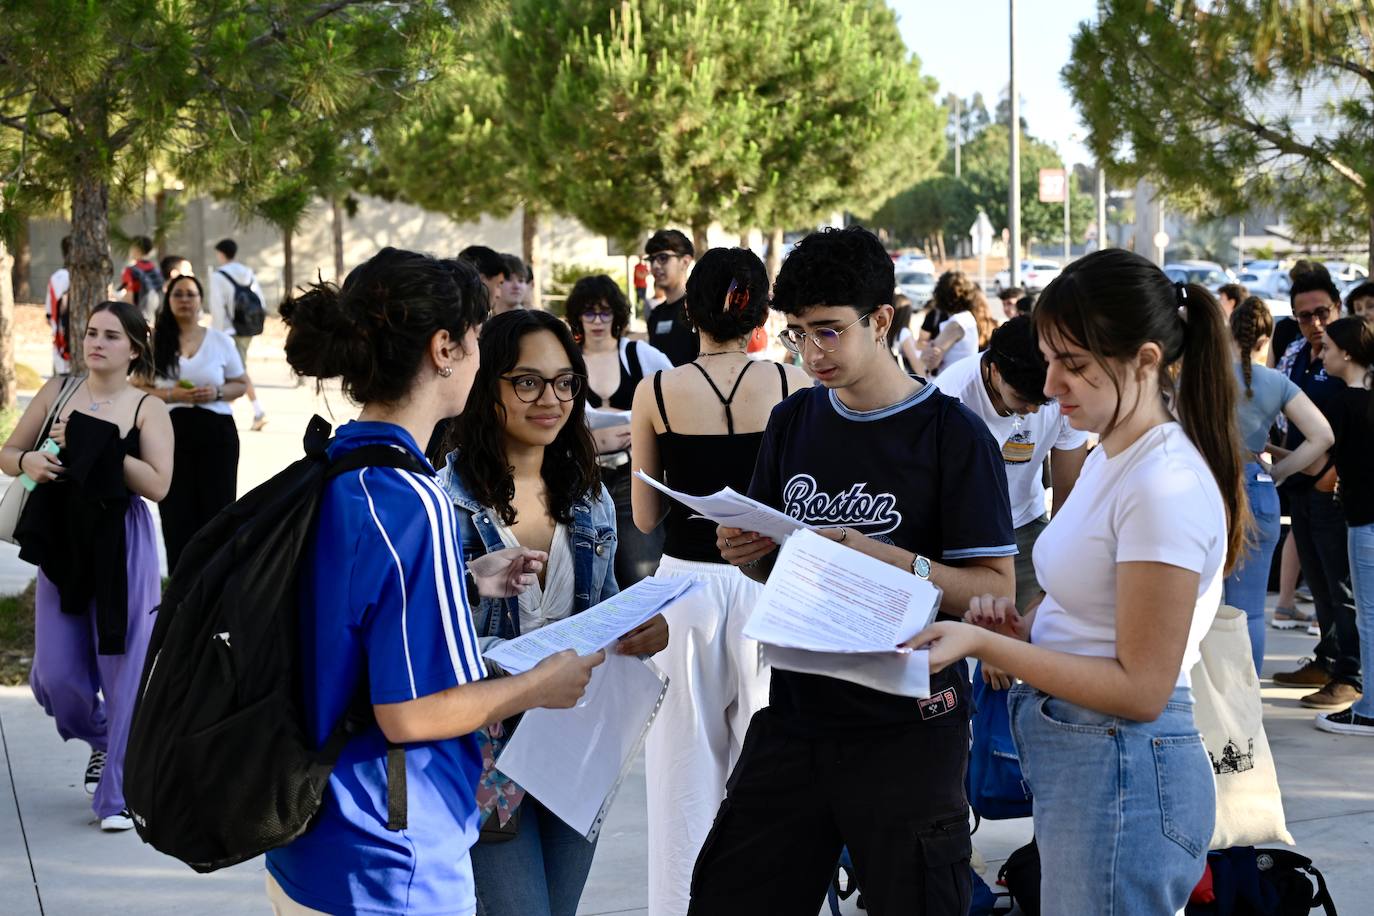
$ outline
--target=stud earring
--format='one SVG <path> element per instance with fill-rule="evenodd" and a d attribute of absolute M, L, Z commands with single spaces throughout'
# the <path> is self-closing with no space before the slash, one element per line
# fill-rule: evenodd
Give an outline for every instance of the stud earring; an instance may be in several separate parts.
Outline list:
<path fill-rule="evenodd" d="M 452 376 L 453 370 L 451 366 L 444 366 L 438 369 L 438 374 L 444 378 L 448 378 Z"/>

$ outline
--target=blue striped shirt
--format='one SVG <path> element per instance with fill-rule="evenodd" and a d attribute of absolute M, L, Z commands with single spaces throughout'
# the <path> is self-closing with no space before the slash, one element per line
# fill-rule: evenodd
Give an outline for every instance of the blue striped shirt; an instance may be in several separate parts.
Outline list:
<path fill-rule="evenodd" d="M 365 677 L 373 704 L 405 702 L 481 679 L 485 673 L 467 601 L 453 505 L 431 477 L 405 470 L 375 467 L 345 473 L 329 483 L 307 555 L 313 559 L 300 578 L 305 706 L 314 741 L 321 743 L 344 714 Z M 347 745 L 330 778 L 319 817 L 310 830 L 287 847 L 268 853 L 268 869 L 295 902 L 324 912 L 405 913 L 469 916 L 476 909 L 468 851 L 479 833 L 474 788 L 482 767 L 474 736 L 406 745 L 408 828 L 400 833 L 387 830 L 386 742 L 376 725 Z M 341 427 L 329 449 L 332 457 L 367 444 L 390 444 L 423 455 L 409 434 L 392 424 L 354 421 Z"/>

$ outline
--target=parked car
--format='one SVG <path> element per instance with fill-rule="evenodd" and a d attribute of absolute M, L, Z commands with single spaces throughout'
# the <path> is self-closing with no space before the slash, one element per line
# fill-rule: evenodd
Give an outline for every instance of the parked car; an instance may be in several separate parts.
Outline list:
<path fill-rule="evenodd" d="M 1163 270 L 1170 279 L 1177 283 L 1191 283 L 1205 286 L 1213 290 L 1228 283 L 1237 282 L 1236 277 L 1226 268 L 1216 262 L 1196 260 L 1187 260 L 1165 264 Z"/>
<path fill-rule="evenodd" d="M 1273 269 L 1254 271 L 1248 269 L 1237 277 L 1237 282 L 1245 286 L 1250 294 L 1266 299 L 1288 299 L 1291 286 L 1291 280 L 1287 270 Z"/>
<path fill-rule="evenodd" d="M 1353 287 L 1356 284 L 1364 282 L 1368 279 L 1368 272 L 1363 266 L 1351 262 L 1337 261 L 1325 261 L 1324 265 L 1338 285 Z"/>
<path fill-rule="evenodd" d="M 1053 261 L 1042 259 L 1025 259 L 1020 262 L 1020 273 L 1019 282 L 1022 288 L 1029 292 L 1040 292 L 1062 273 L 1061 265 Z M 994 278 L 994 290 L 998 292 L 1011 286 L 1010 269 L 998 271 Z"/>
<path fill-rule="evenodd" d="M 912 302 L 913 308 L 919 309 L 925 306 L 932 298 L 936 279 L 933 272 L 917 271 L 899 271 L 896 275 L 896 281 L 897 291 L 907 296 Z"/>
<path fill-rule="evenodd" d="M 897 273 L 911 272 L 924 273 L 933 275 L 937 273 L 934 262 L 927 256 L 919 251 L 898 256 L 895 261 L 894 268 Z"/>

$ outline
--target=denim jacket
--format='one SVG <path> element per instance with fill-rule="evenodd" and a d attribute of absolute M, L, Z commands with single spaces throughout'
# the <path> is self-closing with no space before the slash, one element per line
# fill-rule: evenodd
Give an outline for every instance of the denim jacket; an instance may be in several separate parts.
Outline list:
<path fill-rule="evenodd" d="M 574 595 L 573 614 L 580 613 L 618 593 L 614 572 L 614 557 L 617 543 L 615 505 L 603 484 L 595 501 L 584 497 L 573 503 L 571 533 L 574 568 Z M 494 523 L 492 510 L 479 504 L 469 493 L 459 470 L 459 453 L 455 450 L 446 457 L 445 466 L 439 470 L 437 480 L 459 511 L 457 515 L 458 532 L 464 557 L 470 559 L 505 547 Z M 478 598 L 470 583 L 469 595 L 478 637 L 487 645 L 495 638 L 505 640 L 521 636 L 517 599 Z"/>

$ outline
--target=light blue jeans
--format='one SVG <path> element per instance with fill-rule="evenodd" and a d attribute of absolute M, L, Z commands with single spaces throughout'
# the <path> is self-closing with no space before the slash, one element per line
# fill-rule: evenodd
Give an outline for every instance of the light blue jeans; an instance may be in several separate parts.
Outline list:
<path fill-rule="evenodd" d="M 1348 538 L 1351 576 L 1356 607 L 1362 669 L 1366 682 L 1374 675 L 1374 523 L 1350 528 Z M 1374 690 L 1366 690 L 1362 699 L 1352 707 L 1357 714 L 1368 717 L 1374 717 Z"/>
<path fill-rule="evenodd" d="M 534 798 L 527 795 L 519 806 L 521 821 L 515 838 L 504 842 L 475 844 L 470 852 L 476 888 L 478 916 L 574 916 L 589 873 L 596 845 L 569 827 Z"/>
<path fill-rule="evenodd" d="M 1136 722 L 1088 710 L 1020 684 L 1010 689 L 1009 712 L 1023 773 L 1034 795 L 1033 815 L 1041 862 L 1041 911 L 1044 916 L 1159 916 L 1181 912 L 1202 873 L 1215 819 L 1214 772 L 1193 719 L 1193 705 L 1189 688 L 1177 688 L 1161 716 L 1153 722 Z"/>
<path fill-rule="evenodd" d="M 1256 524 L 1255 541 L 1224 582 L 1224 603 L 1246 612 L 1255 672 L 1260 673 L 1264 657 L 1266 629 L 1265 606 L 1271 562 L 1281 533 L 1280 506 L 1277 489 L 1260 464 L 1250 461 L 1244 468 L 1245 486 L 1252 514 Z"/>

